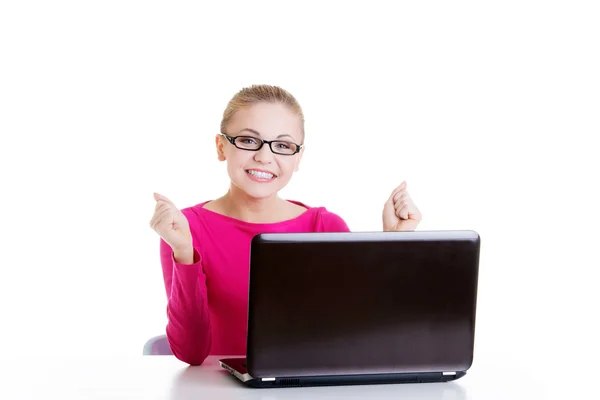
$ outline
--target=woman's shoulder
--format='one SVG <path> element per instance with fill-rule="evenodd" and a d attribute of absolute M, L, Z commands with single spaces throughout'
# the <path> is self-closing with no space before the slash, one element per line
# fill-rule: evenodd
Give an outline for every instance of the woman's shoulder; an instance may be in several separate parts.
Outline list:
<path fill-rule="evenodd" d="M 292 214 L 289 219 L 278 223 L 270 224 L 252 224 L 239 221 L 221 214 L 213 210 L 208 207 L 204 207 L 212 200 L 207 200 L 182 209 L 181 210 L 188 220 L 192 230 L 200 229 L 204 224 L 206 229 L 210 226 L 218 225 L 221 223 L 231 227 L 234 225 L 255 226 L 262 228 L 283 224 L 308 224 L 305 229 L 327 232 L 331 232 L 350 231 L 344 219 L 339 215 L 324 206 L 312 206 L 302 201 L 287 199 L 287 201 L 298 207 L 296 214 Z M 301 208 L 305 209 L 302 213 Z"/>
<path fill-rule="evenodd" d="M 211 201 L 207 200 L 181 209 L 181 211 L 188 219 L 189 221 L 190 217 L 192 217 L 199 218 L 204 208 L 205 205 Z"/>
<path fill-rule="evenodd" d="M 306 213 L 312 215 L 314 218 L 315 224 L 314 226 L 316 231 L 331 232 L 349 231 L 347 224 L 341 216 L 324 206 L 310 206 L 302 202 L 294 200 L 288 200 L 307 209 Z"/>
<path fill-rule="evenodd" d="M 321 227 L 324 232 L 345 232 L 350 230 L 345 220 L 338 214 L 331 211 L 324 207 L 320 207 L 320 211 L 319 215 L 321 222 Z"/>

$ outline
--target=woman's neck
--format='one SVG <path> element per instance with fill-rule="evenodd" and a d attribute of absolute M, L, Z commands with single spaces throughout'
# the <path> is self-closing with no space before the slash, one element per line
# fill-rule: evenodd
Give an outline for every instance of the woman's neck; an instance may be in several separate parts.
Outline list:
<path fill-rule="evenodd" d="M 226 215 L 241 220 L 252 223 L 267 223 L 278 222 L 286 212 L 285 208 L 286 202 L 277 196 L 277 194 L 264 198 L 254 198 L 249 196 L 242 190 L 232 185 L 228 192 L 221 198 L 223 209 Z"/>

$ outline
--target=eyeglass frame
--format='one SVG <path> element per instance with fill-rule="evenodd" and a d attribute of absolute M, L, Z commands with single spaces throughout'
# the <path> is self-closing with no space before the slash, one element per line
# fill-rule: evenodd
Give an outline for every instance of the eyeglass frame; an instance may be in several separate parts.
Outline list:
<path fill-rule="evenodd" d="M 237 148 L 242 150 L 251 151 L 257 151 L 261 150 L 264 144 L 268 144 L 270 149 L 273 154 L 288 156 L 292 156 L 300 152 L 303 147 L 303 144 L 298 144 L 293 142 L 282 140 L 266 140 L 252 136 L 246 135 L 231 136 L 223 132 L 219 133 L 224 136 L 229 142 Z M 260 142 L 260 146 L 256 149 L 250 149 L 238 147 L 235 142 L 238 137 L 244 137 L 251 138 Z M 295 152 L 290 154 L 280 153 L 274 151 L 271 144 L 275 142 L 281 142 L 295 145 L 297 147 Z"/>

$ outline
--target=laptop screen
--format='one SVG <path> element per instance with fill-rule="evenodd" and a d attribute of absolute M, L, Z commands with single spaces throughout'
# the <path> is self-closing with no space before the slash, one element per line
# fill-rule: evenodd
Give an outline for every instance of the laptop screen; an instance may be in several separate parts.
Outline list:
<path fill-rule="evenodd" d="M 471 231 L 460 233 L 422 232 L 365 233 L 261 235 L 252 242 L 251 254 L 248 347 L 248 368 L 254 376 L 432 372 L 466 370 L 472 362 L 479 253 L 479 236 Z"/>

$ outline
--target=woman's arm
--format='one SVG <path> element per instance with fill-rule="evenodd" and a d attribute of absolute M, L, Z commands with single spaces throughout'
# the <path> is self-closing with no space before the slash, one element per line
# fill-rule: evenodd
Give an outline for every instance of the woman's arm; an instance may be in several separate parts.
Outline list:
<path fill-rule="evenodd" d="M 191 365 L 201 365 L 210 353 L 211 345 L 210 320 L 208 306 L 206 284 L 206 277 L 203 270 L 201 257 L 194 247 L 180 251 L 173 251 L 169 245 L 161 239 L 160 244 L 160 251 L 163 274 L 168 301 L 167 308 L 168 323 L 166 329 L 167 338 L 174 355 L 180 360 Z"/>

